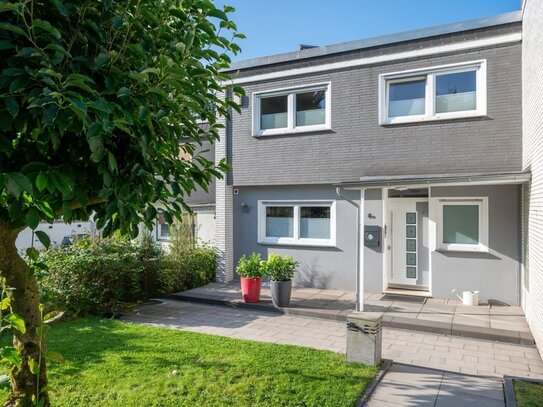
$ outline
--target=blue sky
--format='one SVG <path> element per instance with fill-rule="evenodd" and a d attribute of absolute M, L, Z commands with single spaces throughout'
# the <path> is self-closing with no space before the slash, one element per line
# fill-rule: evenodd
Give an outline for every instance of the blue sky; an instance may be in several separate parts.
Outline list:
<path fill-rule="evenodd" d="M 520 8 L 520 0 L 216 0 L 217 5 L 229 4 L 237 9 L 232 16 L 240 31 L 246 35 L 247 39 L 240 42 L 243 52 L 232 59 L 239 60 L 297 50 L 299 44 L 325 45 L 454 22 L 517 10 Z"/>

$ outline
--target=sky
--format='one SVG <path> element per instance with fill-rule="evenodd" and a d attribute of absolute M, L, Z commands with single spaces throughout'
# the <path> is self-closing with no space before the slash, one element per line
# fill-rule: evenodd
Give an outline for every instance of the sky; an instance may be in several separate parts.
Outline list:
<path fill-rule="evenodd" d="M 455 22 L 519 10 L 521 0 L 216 0 L 216 4 L 220 6 L 225 4 L 235 7 L 237 11 L 230 16 L 236 23 L 240 32 L 244 33 L 248 38 L 239 42 L 243 52 L 232 59 L 236 61 L 297 50 L 300 44 L 326 45 Z"/>

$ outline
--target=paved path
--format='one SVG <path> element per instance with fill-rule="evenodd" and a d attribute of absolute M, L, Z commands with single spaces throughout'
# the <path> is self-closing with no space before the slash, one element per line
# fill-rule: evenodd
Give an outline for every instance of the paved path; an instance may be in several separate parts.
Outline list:
<path fill-rule="evenodd" d="M 497 378 L 487 378 L 467 375 L 405 365 L 393 364 L 375 391 L 366 405 L 370 407 L 422 406 L 443 407 L 449 406 L 474 407 L 505 407 L 504 394 L 502 384 Z"/>
<path fill-rule="evenodd" d="M 346 338 L 346 326 L 344 322 L 296 316 L 260 311 L 211 306 L 171 300 L 157 304 L 141 306 L 125 317 L 126 321 L 151 324 L 205 333 L 259 341 L 299 345 L 345 353 Z M 400 363 L 475 375 L 500 377 L 505 374 L 519 376 L 543 378 L 543 363 L 535 347 L 530 347 L 426 333 L 384 328 L 383 333 L 383 357 Z"/>
<path fill-rule="evenodd" d="M 463 306 L 459 301 L 430 298 L 414 297 L 376 293 L 364 293 L 364 303 L 366 311 L 382 312 L 384 325 L 393 328 L 467 337 L 490 340 L 497 338 L 502 342 L 527 345 L 533 345 L 534 341 L 520 306 L 501 306 L 494 303 L 475 306 Z M 355 307 L 355 292 L 309 288 L 293 288 L 290 307 L 281 309 L 282 313 L 293 315 L 345 321 Z M 242 302 L 239 283 L 231 284 L 211 283 L 200 287 L 172 294 L 172 298 L 213 305 L 221 304 L 235 307 L 277 311 L 272 303 L 269 285 L 263 285 L 259 302 L 255 304 L 246 304 Z"/>

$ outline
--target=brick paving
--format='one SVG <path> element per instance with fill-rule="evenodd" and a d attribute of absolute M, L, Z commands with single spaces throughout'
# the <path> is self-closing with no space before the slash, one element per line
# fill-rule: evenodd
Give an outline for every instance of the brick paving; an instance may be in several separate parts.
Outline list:
<path fill-rule="evenodd" d="M 520 306 L 504 306 L 492 303 L 475 306 L 464 306 L 459 301 L 429 298 L 420 298 L 421 302 L 408 301 L 405 296 L 393 295 L 385 295 L 381 293 L 365 293 L 364 298 L 365 311 L 383 312 L 383 324 L 388 327 L 483 339 L 498 339 L 503 342 L 527 345 L 532 345 L 534 341 Z M 354 308 L 355 302 L 355 292 L 309 288 L 293 288 L 290 307 L 277 309 L 272 306 L 269 286 L 263 285 L 260 302 L 255 304 L 244 304 L 241 298 L 239 283 L 231 284 L 212 283 L 204 286 L 174 294 L 170 297 L 191 302 L 196 301 L 213 305 L 219 304 L 234 307 L 273 311 L 292 315 L 344 321 Z"/>
<path fill-rule="evenodd" d="M 238 309 L 168 300 L 159 303 L 143 305 L 124 317 L 125 321 L 137 322 L 204 333 L 258 341 L 298 345 L 344 353 L 346 344 L 346 326 L 344 322 L 333 320 L 310 318 L 256 310 Z M 505 374 L 518 376 L 543 378 L 543 363 L 536 348 L 532 347 L 428 333 L 395 329 L 384 327 L 383 332 L 383 357 L 400 363 L 461 373 L 493 377 L 499 377 Z"/>

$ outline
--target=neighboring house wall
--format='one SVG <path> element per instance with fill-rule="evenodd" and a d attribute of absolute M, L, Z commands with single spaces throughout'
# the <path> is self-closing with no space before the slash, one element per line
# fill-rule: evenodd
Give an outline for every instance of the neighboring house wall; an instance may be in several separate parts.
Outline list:
<path fill-rule="evenodd" d="M 191 193 L 191 195 L 186 197 L 187 204 L 192 205 L 210 204 L 214 204 L 216 199 L 216 179 L 214 176 L 206 192 L 202 187 L 197 187 L 196 190 Z M 204 139 L 201 146 L 197 146 L 195 153 L 213 162 L 215 161 L 215 144 L 212 143 Z"/>
<path fill-rule="evenodd" d="M 215 212 L 214 208 L 209 210 L 203 208 L 198 210 L 195 221 L 195 232 L 198 244 L 214 246 L 215 245 L 216 231 L 216 221 Z"/>
<path fill-rule="evenodd" d="M 39 224 L 36 230 L 43 231 L 49 236 L 52 246 L 57 246 L 61 244 L 64 237 L 80 234 L 93 234 L 96 229 L 93 221 L 87 221 L 75 222 L 68 224 L 61 221 L 56 221 L 51 224 L 43 222 Z M 29 227 L 20 232 L 16 241 L 16 246 L 19 251 L 23 251 L 32 246 L 32 240 L 33 236 L 32 231 Z M 38 238 L 34 236 L 34 247 L 41 250 L 43 248 Z"/>
<path fill-rule="evenodd" d="M 365 175 L 429 174 L 475 172 L 517 171 L 522 168 L 521 123 L 521 44 L 517 42 L 459 52 L 305 75 L 286 79 L 279 79 L 243 85 L 249 98 L 245 100 L 241 115 L 234 114 L 231 127 L 231 147 L 228 160 L 234 165 L 230 184 L 237 186 L 291 184 L 326 184 L 357 179 Z M 488 112 L 486 117 L 388 126 L 379 125 L 378 118 L 379 97 L 378 92 L 379 74 L 479 60 L 487 60 Z M 331 82 L 331 130 L 301 134 L 253 137 L 252 128 L 252 92 Z M 398 51 L 431 46 L 437 43 L 449 42 L 453 39 L 467 41 L 497 33 L 501 34 L 520 31 L 519 23 L 502 27 L 439 38 L 430 38 L 390 47 Z M 340 61 L 346 59 L 344 54 L 281 65 L 285 70 L 297 66 L 315 66 L 327 61 Z M 259 74 L 277 70 L 276 65 L 240 73 L 240 80 L 248 73 Z M 372 49 L 349 55 L 350 58 L 367 54 L 373 55 L 378 51 Z"/>
<path fill-rule="evenodd" d="M 190 195 L 186 197 L 185 202 L 191 207 L 195 214 L 194 221 L 194 231 L 196 240 L 198 244 L 215 245 L 216 229 L 215 212 L 216 190 L 216 179 L 214 176 L 208 187 L 207 191 L 198 186 Z M 195 154 L 214 162 L 215 162 L 215 144 L 207 140 L 203 140 L 201 146 L 196 146 Z"/>
<path fill-rule="evenodd" d="M 523 32 L 522 79 L 523 103 L 523 167 L 532 173 L 531 185 L 524 190 L 524 244 L 524 269 L 522 285 L 523 289 L 523 304 L 526 316 L 539 349 L 543 352 L 543 68 L 543 2 L 539 0 L 526 0 L 524 5 Z"/>

